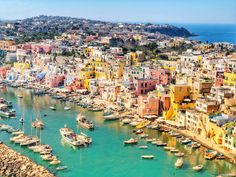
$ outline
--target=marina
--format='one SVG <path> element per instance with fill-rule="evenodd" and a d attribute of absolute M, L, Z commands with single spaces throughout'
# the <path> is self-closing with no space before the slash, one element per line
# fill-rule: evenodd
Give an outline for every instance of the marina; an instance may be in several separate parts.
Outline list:
<path fill-rule="evenodd" d="M 41 132 L 41 143 L 50 145 L 50 147 L 44 146 L 36 146 L 31 149 L 11 143 L 9 133 L 2 131 L 0 140 L 7 144 L 15 150 L 20 152 L 59 175 L 73 176 L 78 173 L 88 176 L 96 175 L 91 171 L 87 170 L 89 164 L 95 163 L 101 163 L 101 161 L 97 161 L 98 158 L 104 158 L 103 166 L 112 168 L 111 175 L 113 170 L 119 170 L 114 166 L 110 167 L 110 157 L 114 152 L 120 152 L 112 160 L 112 164 L 118 164 L 125 168 L 131 169 L 138 166 L 143 170 L 138 172 L 143 176 L 150 175 L 154 173 L 160 173 L 167 176 L 175 175 L 180 176 L 187 172 L 191 176 L 197 176 L 201 175 L 208 176 L 215 176 L 219 174 L 223 174 L 228 173 L 234 170 L 233 164 L 226 161 L 216 159 L 209 161 L 204 159 L 206 149 L 202 147 L 194 149 L 190 146 L 182 144 L 182 141 L 177 141 L 177 137 L 173 136 L 173 133 L 167 133 L 166 129 L 163 132 L 146 128 L 138 129 L 133 134 L 132 126 L 125 126 L 116 121 L 103 121 L 103 112 L 97 112 L 89 111 L 74 104 L 67 102 L 62 102 L 57 99 L 53 99 L 48 95 L 43 95 L 35 99 L 31 90 L 26 90 L 19 88 L 4 87 L 0 96 L 7 100 L 12 102 L 14 109 L 16 109 L 16 119 L 2 119 L 0 123 L 14 127 L 18 131 L 14 131 L 15 136 L 21 137 L 22 132 L 20 130 L 22 126 L 19 120 L 24 111 L 24 127 L 26 134 L 40 135 L 38 129 L 32 129 L 31 123 L 31 117 L 26 115 L 37 115 L 37 105 L 40 105 L 41 116 L 47 111 L 47 117 L 40 116 L 46 126 Z M 87 147 L 74 148 L 66 143 L 62 143 L 62 138 L 58 130 L 66 125 L 73 129 L 76 134 L 80 134 L 81 129 L 88 136 L 93 138 L 93 143 Z M 94 122 L 98 128 L 94 131 L 78 127 L 76 119 L 79 112 L 83 112 L 87 119 Z M 127 146 L 125 149 L 122 145 L 124 140 L 128 140 L 135 135 L 141 139 L 137 140 L 143 145 L 140 149 L 136 146 Z M 178 157 L 183 156 L 180 152 L 184 153 L 184 163 L 182 169 L 174 168 Z M 167 147 L 171 147 L 176 153 L 166 152 L 162 147 L 156 144 L 166 143 Z M 200 164 L 204 164 L 204 169 L 197 173 L 193 168 Z M 128 170 L 129 176 L 137 176 L 137 170 Z M 144 133 L 149 135 L 147 140 L 138 136 Z M 50 105 L 56 105 L 57 111 L 50 110 Z M 150 161 L 142 161 L 141 155 L 152 160 Z M 119 161 L 123 161 L 123 157 L 130 157 L 121 165 Z M 72 107 L 71 111 L 65 111 L 64 108 L 66 106 Z M 103 174 L 105 169 L 98 168 L 98 173 Z M 149 145 L 147 150 L 144 144 L 150 142 L 156 142 Z M 167 175 L 165 170 L 160 170 L 165 167 L 170 169 Z M 22 100 L 16 96 L 20 92 L 23 96 Z M 51 147 L 55 155 L 46 155 L 52 151 Z M 3 130 L 10 129 L 10 127 L 4 126 Z M 41 152 L 41 157 L 34 152 Z M 29 144 L 31 139 L 23 139 L 28 141 Z M 122 169 L 118 174 L 123 174 Z M 146 156 L 143 154 L 152 154 Z M 150 158 L 155 156 L 159 158 Z M 176 149 L 179 149 L 178 154 Z M 51 160 L 49 163 L 47 160 Z"/>

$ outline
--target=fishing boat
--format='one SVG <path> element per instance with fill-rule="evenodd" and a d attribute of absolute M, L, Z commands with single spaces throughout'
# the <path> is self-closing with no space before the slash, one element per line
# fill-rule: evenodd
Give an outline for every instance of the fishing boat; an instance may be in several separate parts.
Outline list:
<path fill-rule="evenodd" d="M 192 169 L 195 171 L 201 171 L 203 169 L 203 165 L 201 164 L 198 165 L 193 167 Z"/>
<path fill-rule="evenodd" d="M 78 125 L 81 127 L 92 130 L 94 129 L 94 125 L 92 121 L 87 120 L 85 116 L 81 114 L 78 114 L 77 119 Z"/>
<path fill-rule="evenodd" d="M 158 146 L 167 146 L 167 143 L 165 143 L 161 141 L 157 141 L 156 144 Z"/>
<path fill-rule="evenodd" d="M 217 155 L 217 151 L 209 150 L 207 150 L 204 156 L 205 159 L 210 160 L 214 159 Z"/>
<path fill-rule="evenodd" d="M 60 129 L 60 133 L 63 139 L 68 143 L 74 146 L 80 146 L 85 145 L 85 142 L 80 139 L 77 134 L 74 133 L 72 129 L 68 128 L 65 125 L 65 127 Z"/>
<path fill-rule="evenodd" d="M 56 170 L 58 170 L 58 171 L 67 169 L 67 166 L 59 166 L 61 167 L 57 167 Z"/>
<path fill-rule="evenodd" d="M 147 149 L 149 147 L 147 146 L 139 146 L 140 149 Z"/>
<path fill-rule="evenodd" d="M 183 157 L 184 155 L 184 153 L 183 152 L 182 152 L 175 153 L 175 156 L 178 157 Z"/>
<path fill-rule="evenodd" d="M 98 107 L 91 107 L 93 108 L 88 108 L 89 111 L 98 112 L 103 111 L 103 109 Z"/>
<path fill-rule="evenodd" d="M 104 115 L 104 120 L 117 120 L 121 117 L 118 115 L 113 114 L 105 116 Z"/>
<path fill-rule="evenodd" d="M 53 106 L 51 106 L 50 109 L 55 111 L 57 109 Z"/>
<path fill-rule="evenodd" d="M 176 162 L 175 163 L 175 167 L 180 168 L 182 167 L 184 162 L 183 163 L 183 158 L 178 158 Z"/>
<path fill-rule="evenodd" d="M 44 123 L 40 120 L 38 119 L 32 123 L 32 127 L 35 128 L 43 129 L 44 127 Z"/>
<path fill-rule="evenodd" d="M 133 127 L 137 127 L 135 126 L 139 125 L 140 122 L 136 121 L 132 121 L 131 123 L 130 121 L 130 125 Z"/>
<path fill-rule="evenodd" d="M 67 110 L 71 110 L 71 107 L 64 107 L 64 110 L 69 111 Z"/>
<path fill-rule="evenodd" d="M 143 120 L 143 121 L 139 123 L 136 127 L 136 128 L 140 129 L 145 127 L 151 123 L 151 121 L 147 120 Z"/>
<path fill-rule="evenodd" d="M 153 155 L 142 155 L 141 158 L 144 159 L 154 159 L 155 156 Z"/>
<path fill-rule="evenodd" d="M 138 142 L 138 140 L 133 138 L 130 139 L 125 141 L 124 140 L 124 145 L 131 145 L 139 143 Z"/>

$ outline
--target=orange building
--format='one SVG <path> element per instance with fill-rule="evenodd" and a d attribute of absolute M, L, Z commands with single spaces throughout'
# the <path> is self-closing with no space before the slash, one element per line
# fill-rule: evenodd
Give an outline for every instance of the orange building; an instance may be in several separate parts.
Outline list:
<path fill-rule="evenodd" d="M 7 51 L 13 50 L 15 45 L 16 45 L 15 41 L 9 40 L 0 40 L 0 50 L 9 50 Z"/>

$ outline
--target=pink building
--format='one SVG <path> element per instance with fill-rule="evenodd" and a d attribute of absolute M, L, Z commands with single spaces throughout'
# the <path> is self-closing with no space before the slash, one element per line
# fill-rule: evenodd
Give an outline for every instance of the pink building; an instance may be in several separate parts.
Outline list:
<path fill-rule="evenodd" d="M 150 69 L 150 78 L 152 79 L 156 79 L 158 82 L 158 84 L 163 85 L 167 85 L 171 83 L 172 77 L 170 72 L 168 71 L 170 70 L 164 69 Z"/>
<path fill-rule="evenodd" d="M 158 80 L 154 79 L 136 79 L 138 80 L 134 80 L 134 84 L 136 92 L 136 95 L 144 95 L 148 93 L 150 91 L 155 90 L 155 87 L 158 82 Z"/>
<path fill-rule="evenodd" d="M 54 47 L 54 46 L 47 44 L 24 44 L 20 46 L 19 45 L 20 49 L 28 50 L 32 52 L 33 53 L 42 53 L 47 54 L 51 53 L 51 52 Z"/>
<path fill-rule="evenodd" d="M 159 106 L 159 102 L 158 98 L 152 95 L 148 95 L 150 96 L 139 96 L 138 99 L 138 113 L 140 117 L 143 117 L 149 115 L 158 115 Z"/>
<path fill-rule="evenodd" d="M 57 87 L 64 84 L 64 82 L 65 76 L 63 75 L 49 75 L 51 76 L 46 76 L 46 80 L 45 81 L 47 86 L 52 87 Z"/>

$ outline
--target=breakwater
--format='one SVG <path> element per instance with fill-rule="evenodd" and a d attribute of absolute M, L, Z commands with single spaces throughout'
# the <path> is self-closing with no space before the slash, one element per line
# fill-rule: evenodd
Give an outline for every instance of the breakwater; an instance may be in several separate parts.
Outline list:
<path fill-rule="evenodd" d="M 52 174 L 43 167 L 38 165 L 30 159 L 14 151 L 4 144 L 0 144 L 0 175 L 3 176 L 7 176 L 26 177 L 54 177 L 54 175 Z"/>

